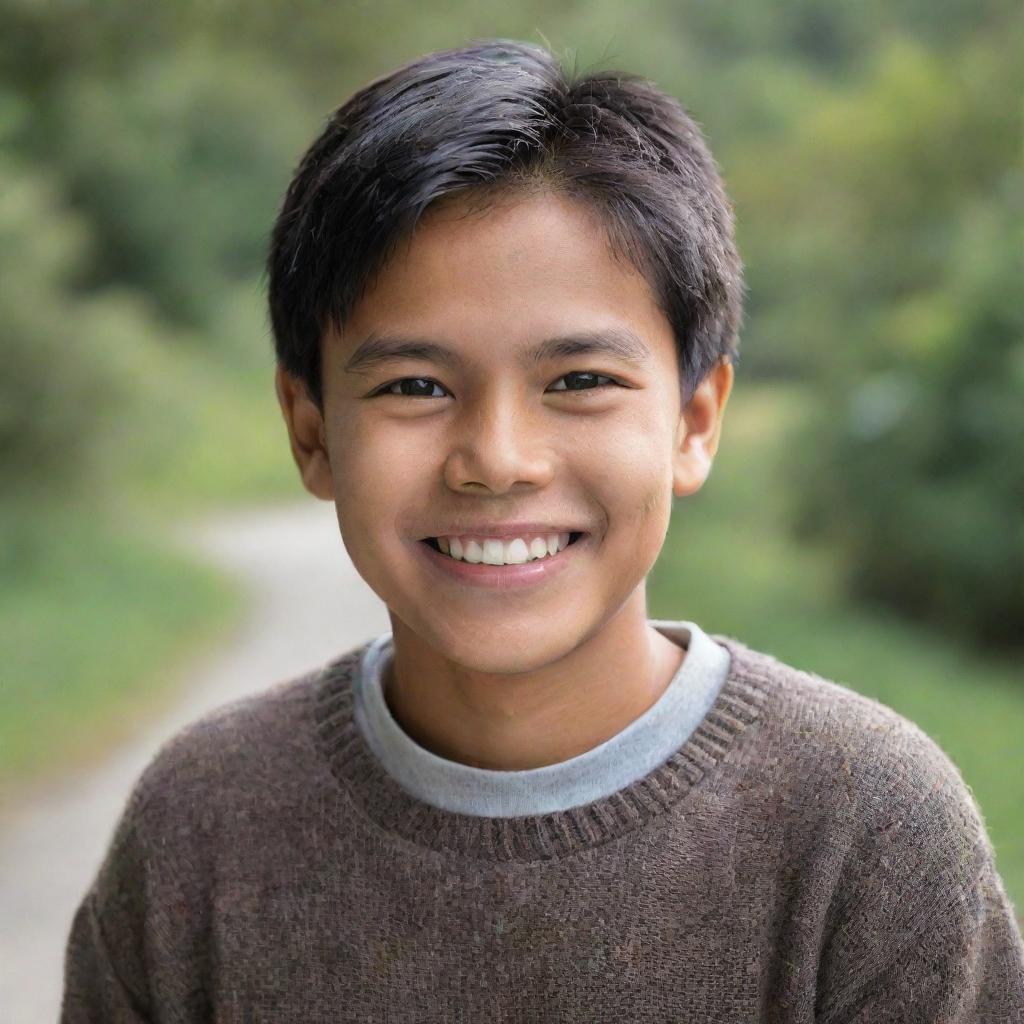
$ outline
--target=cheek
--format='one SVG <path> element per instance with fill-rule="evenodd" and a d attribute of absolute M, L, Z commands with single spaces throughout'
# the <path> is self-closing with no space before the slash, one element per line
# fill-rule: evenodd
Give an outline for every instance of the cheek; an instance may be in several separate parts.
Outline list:
<path fill-rule="evenodd" d="M 633 558 L 637 560 L 645 576 L 651 570 L 661 551 L 668 531 L 671 513 L 671 479 L 666 480 L 664 474 L 659 474 L 646 481 L 647 487 L 636 496 L 636 502 L 630 511 L 625 526 Z"/>
<path fill-rule="evenodd" d="M 642 501 L 637 512 L 637 518 L 639 526 L 642 530 L 655 529 L 663 537 L 667 530 L 671 509 L 671 480 L 661 474 L 652 484 L 651 488 Z"/>
<path fill-rule="evenodd" d="M 331 461 L 335 500 L 344 536 L 358 546 L 389 533 L 393 537 L 402 511 L 408 508 L 411 495 L 422 493 L 421 483 L 432 467 L 428 453 L 412 442 L 409 431 L 400 433 L 381 423 L 353 418 L 335 422 L 331 435 Z"/>
<path fill-rule="evenodd" d="M 601 599 L 613 603 L 625 599 L 651 571 L 662 550 L 670 519 L 672 490 L 671 462 L 661 445 L 647 433 L 635 432 L 623 447 L 613 446 L 605 463 L 605 473 L 599 498 L 607 517 L 606 534 L 600 549 L 602 561 L 605 567 L 603 586 L 594 592 L 602 595 Z"/>
<path fill-rule="evenodd" d="M 652 430 L 650 424 L 636 423 L 629 429 L 620 429 L 606 437 L 595 462 L 595 471 L 601 482 L 602 496 L 613 524 L 648 535 L 652 530 L 664 536 L 671 511 L 673 481 L 671 439 L 659 430 Z"/>

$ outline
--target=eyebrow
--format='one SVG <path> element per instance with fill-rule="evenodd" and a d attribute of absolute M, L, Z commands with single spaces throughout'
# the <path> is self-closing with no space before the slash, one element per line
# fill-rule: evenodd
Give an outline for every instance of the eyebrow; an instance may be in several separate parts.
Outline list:
<path fill-rule="evenodd" d="M 535 367 L 544 361 L 584 354 L 603 354 L 612 356 L 638 366 L 647 365 L 652 353 L 636 334 L 626 328 L 611 328 L 548 338 L 520 352 L 518 362 L 525 368 Z M 462 366 L 464 360 L 456 351 L 430 339 L 371 333 L 355 350 L 345 364 L 345 371 L 352 373 L 365 372 L 376 366 L 404 359 L 418 359 L 454 367 Z"/>

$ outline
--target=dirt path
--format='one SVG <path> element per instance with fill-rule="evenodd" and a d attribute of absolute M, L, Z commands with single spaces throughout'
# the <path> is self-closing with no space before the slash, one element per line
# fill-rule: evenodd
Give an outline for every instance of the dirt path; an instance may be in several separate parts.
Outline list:
<path fill-rule="evenodd" d="M 234 514 L 182 528 L 182 540 L 240 577 L 253 599 L 246 621 L 221 652 L 194 667 L 181 682 L 181 699 L 173 715 L 151 726 L 126 747 L 112 752 L 107 762 L 89 775 L 68 779 L 5 821 L 0 841 L 0 1019 L 6 1024 L 44 1024 L 58 1018 L 62 981 L 63 954 L 72 915 L 94 875 L 131 787 L 160 744 L 179 728 L 214 707 L 300 673 L 389 628 L 385 607 L 356 574 L 341 542 L 333 505 L 310 499 L 297 505 Z"/>

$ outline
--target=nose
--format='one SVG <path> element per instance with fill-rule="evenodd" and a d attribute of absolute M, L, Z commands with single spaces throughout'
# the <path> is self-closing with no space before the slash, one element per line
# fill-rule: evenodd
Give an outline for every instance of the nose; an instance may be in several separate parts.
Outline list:
<path fill-rule="evenodd" d="M 453 420 L 444 467 L 445 482 L 452 490 L 479 493 L 482 487 L 498 495 L 518 487 L 541 487 L 552 479 L 553 471 L 553 454 L 551 450 L 551 425 L 543 422 L 544 410 L 528 410 L 514 386 L 498 385 L 488 394 L 466 407 L 462 415 Z"/>

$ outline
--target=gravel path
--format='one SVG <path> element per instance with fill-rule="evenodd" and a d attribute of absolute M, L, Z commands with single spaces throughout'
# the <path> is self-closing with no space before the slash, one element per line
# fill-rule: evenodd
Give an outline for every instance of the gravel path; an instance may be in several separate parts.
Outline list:
<path fill-rule="evenodd" d="M 161 743 L 185 724 L 217 706 L 303 672 L 390 627 L 385 607 L 358 576 L 343 547 L 333 505 L 311 499 L 300 504 L 248 512 L 183 527 L 182 541 L 240 577 L 253 599 L 247 619 L 221 652 L 195 666 L 181 681 L 181 698 L 174 714 L 154 724 L 91 773 L 70 778 L 4 819 L 0 841 L 0 1020 L 5 1024 L 44 1024 L 58 1019 L 62 982 L 63 954 L 72 915 L 94 875 L 132 785 Z"/>

